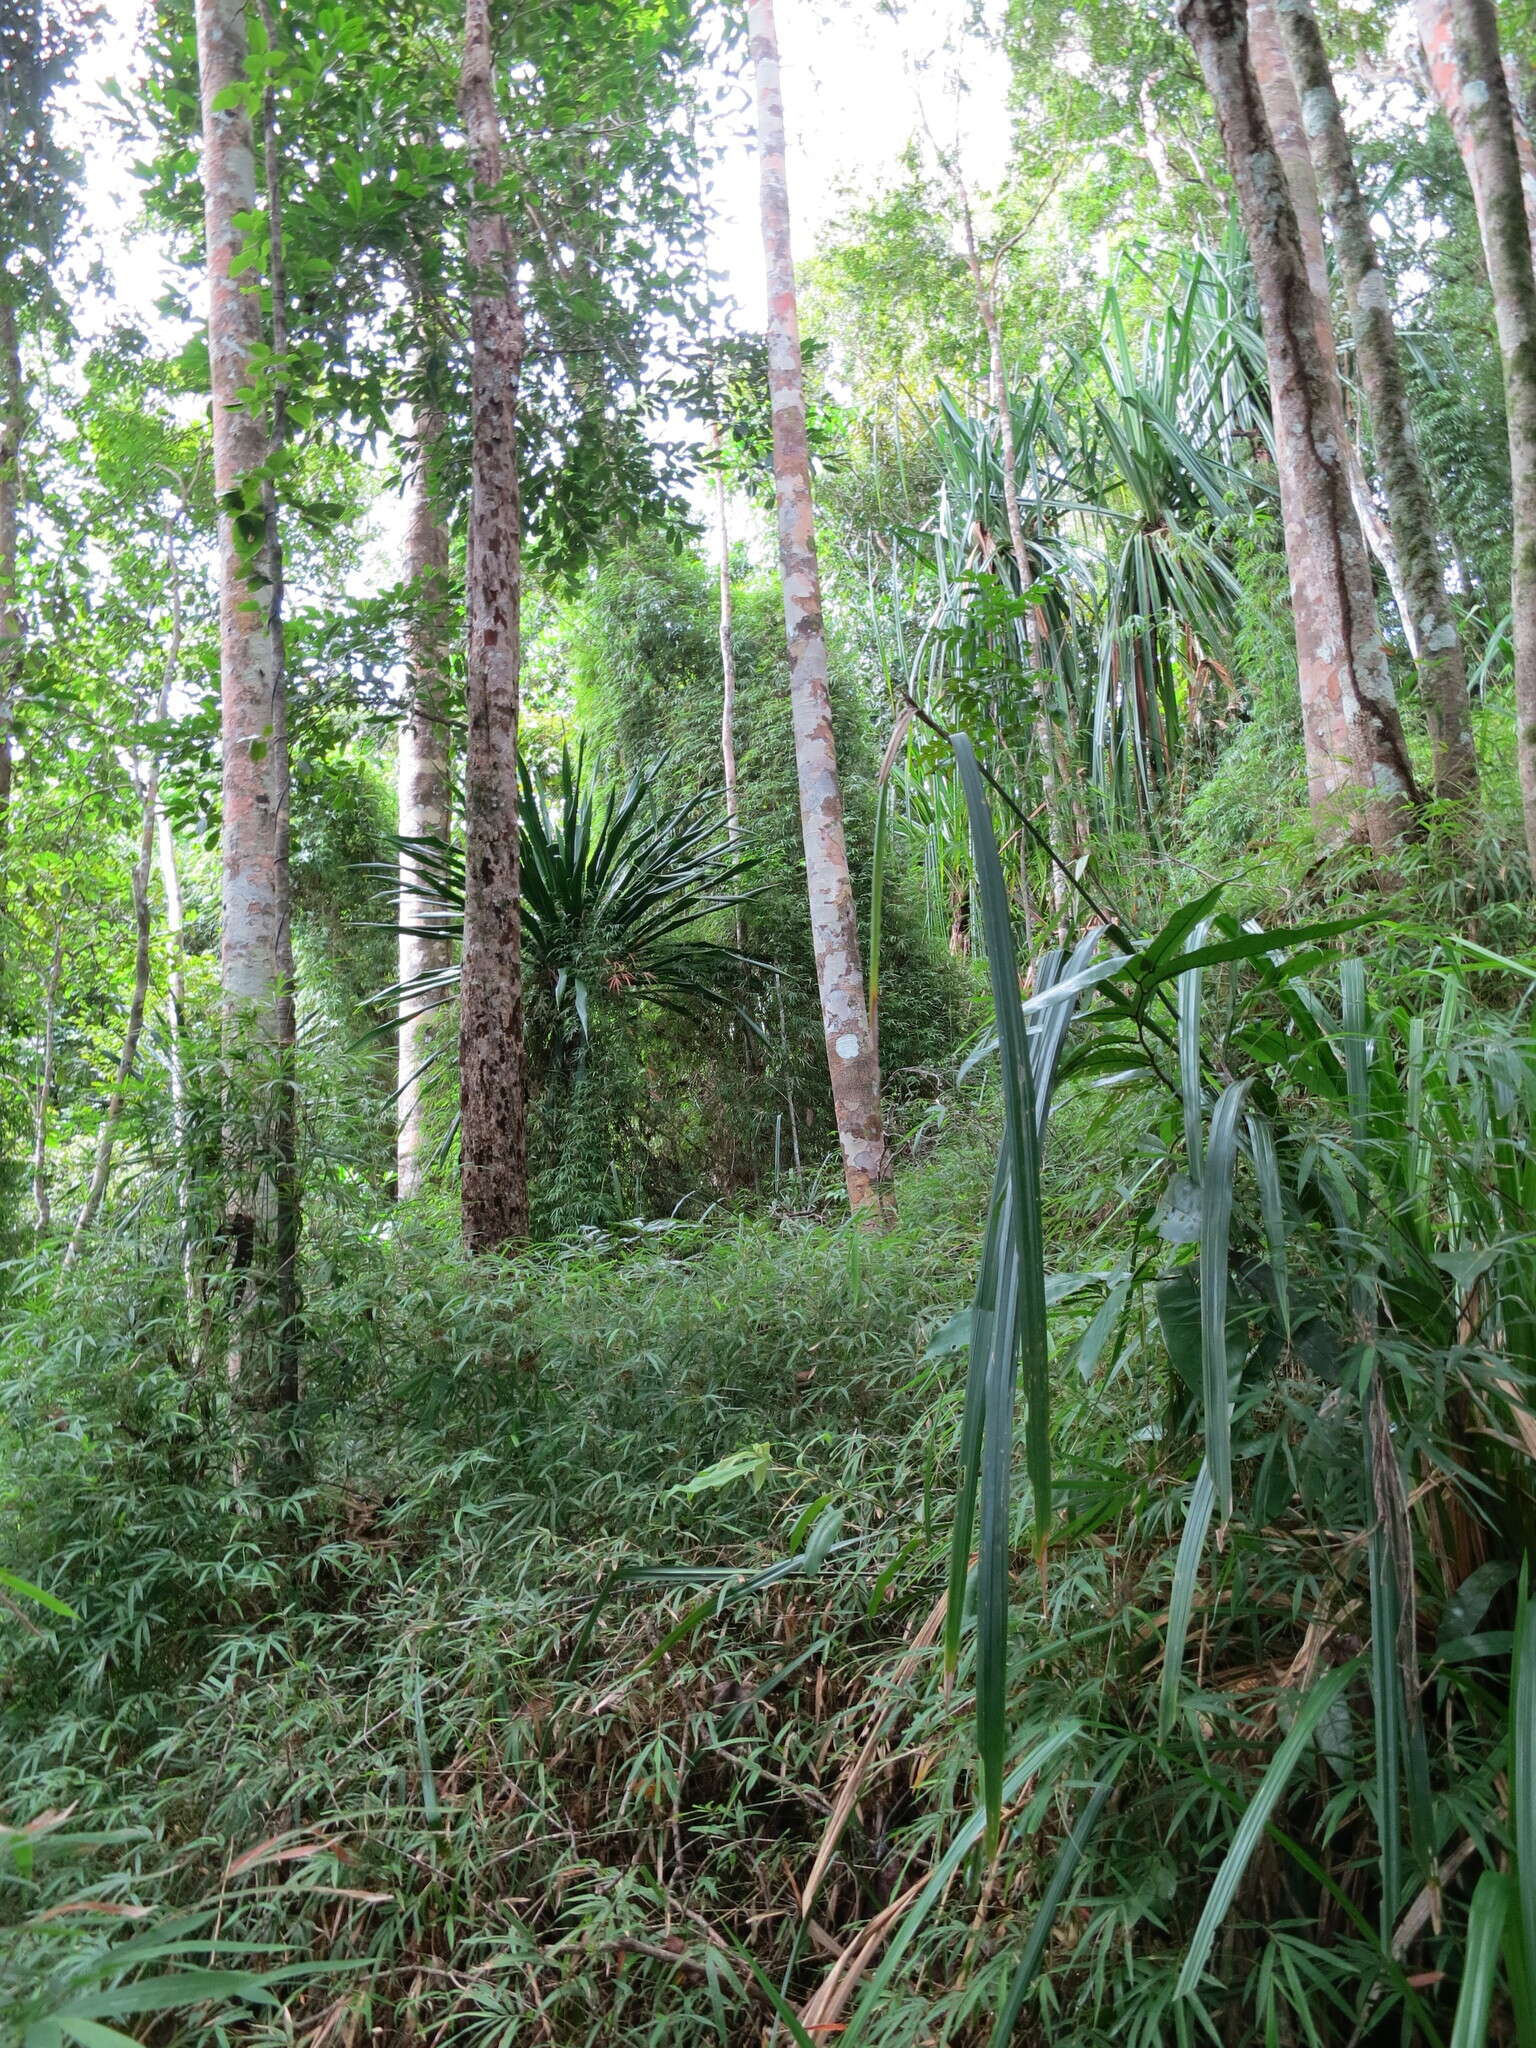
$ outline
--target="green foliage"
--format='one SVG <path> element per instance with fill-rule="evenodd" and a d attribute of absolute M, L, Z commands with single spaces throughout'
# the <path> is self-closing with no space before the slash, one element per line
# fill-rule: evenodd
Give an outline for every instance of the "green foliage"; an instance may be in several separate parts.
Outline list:
<path fill-rule="evenodd" d="M 691 1027 L 718 1011 L 742 1034 L 762 1036 L 749 1010 L 753 981 L 773 975 L 719 935 L 750 899 L 754 857 L 732 841 L 711 792 L 671 805 L 651 800 L 659 768 L 633 772 L 623 788 L 607 787 L 585 757 L 564 747 L 552 788 L 545 790 L 521 762 L 522 959 L 537 1168 L 547 1196 L 539 1221 L 554 1232 L 601 1219 L 628 1200 L 637 1139 L 643 1148 L 646 1119 L 637 1037 L 660 1012 Z M 464 927 L 464 854 L 443 841 L 395 841 L 413 876 L 401 909 L 409 929 L 459 948 Z M 459 988 L 460 962 L 449 963 L 372 997 L 394 1017 L 432 1012 Z M 435 1068 L 448 1052 L 446 1031 L 429 1058 Z M 634 1193 L 637 1207 L 646 1206 L 643 1172 Z"/>
<path fill-rule="evenodd" d="M 717 1049 L 725 1068 L 716 1084 L 695 1053 L 678 1085 L 702 1092 L 705 1115 L 719 1118 L 709 1143 L 729 1155 L 749 1140 L 759 1162 L 777 1150 L 786 1166 L 797 1146 L 807 1163 L 818 1163 L 833 1137 L 808 917 L 780 601 L 776 588 L 763 580 L 738 574 L 734 578 L 738 783 L 743 838 L 760 862 L 758 891 L 741 909 L 742 950 L 778 968 L 757 1021 L 771 1043 L 761 1056 L 733 1041 Z M 619 555 L 600 577 L 572 629 L 577 718 L 620 759 L 662 759 L 661 786 L 678 800 L 719 782 L 721 674 L 716 588 L 704 563 L 659 544 Z M 904 846 L 886 885 L 881 971 L 880 1038 L 883 1073 L 897 1100 L 908 1086 L 926 1093 L 929 1073 L 948 1056 L 963 990 L 944 952 L 946 937 L 925 929 Z M 876 714 L 855 648 L 835 641 L 832 698 L 851 872 L 863 930 L 866 934 L 875 828 Z"/>

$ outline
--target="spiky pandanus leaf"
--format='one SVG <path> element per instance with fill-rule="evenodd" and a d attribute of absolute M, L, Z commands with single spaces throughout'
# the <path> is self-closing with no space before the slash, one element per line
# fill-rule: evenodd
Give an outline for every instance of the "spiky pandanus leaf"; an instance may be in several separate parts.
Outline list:
<path fill-rule="evenodd" d="M 738 949 L 699 930 L 705 919 L 734 910 L 758 892 L 740 885 L 756 867 L 756 857 L 732 840 L 711 792 L 678 805 L 653 807 L 648 793 L 655 774 L 634 773 L 622 788 L 596 788 L 583 751 L 564 748 L 551 801 L 521 762 L 522 953 L 526 987 L 549 1001 L 557 1035 L 581 1052 L 590 1038 L 593 1009 L 609 1002 L 642 1002 L 685 1016 L 712 1009 L 731 1009 L 754 1035 L 760 1031 L 733 989 L 742 965 L 759 966 Z M 464 853 L 456 846 L 433 838 L 396 841 L 409 860 L 408 909 L 395 928 L 458 944 L 464 924 Z M 391 1029 L 398 1019 L 434 1008 L 458 989 L 459 964 L 450 964 L 380 991 L 372 1000 L 392 1013 L 380 1031 Z"/>

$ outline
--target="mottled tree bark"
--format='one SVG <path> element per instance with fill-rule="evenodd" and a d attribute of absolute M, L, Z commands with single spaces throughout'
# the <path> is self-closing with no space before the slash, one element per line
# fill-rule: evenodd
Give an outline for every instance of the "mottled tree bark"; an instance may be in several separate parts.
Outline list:
<path fill-rule="evenodd" d="M 436 504 L 433 465 L 442 430 L 441 414 L 427 407 L 416 420 L 404 567 L 412 607 L 406 647 L 407 701 L 397 746 L 398 831 L 402 838 L 447 840 L 450 827 L 450 768 L 446 689 L 448 645 L 448 534 Z M 421 1073 L 429 1052 L 432 1012 L 419 997 L 401 1005 L 397 1050 L 398 1076 L 397 1192 L 402 1199 L 418 1193 L 422 1180 L 424 1142 Z M 447 939 L 426 935 L 424 902 L 414 891 L 418 871 L 410 856 L 400 858 L 400 921 L 403 927 L 398 944 L 398 979 L 403 983 L 447 968 L 450 952 Z"/>
<path fill-rule="evenodd" d="M 881 1188 L 888 1171 L 880 1098 L 879 1061 L 870 1027 L 845 839 L 841 789 L 833 734 L 811 486 L 797 301 L 791 245 L 783 103 L 772 0 L 748 0 L 748 32 L 755 75 L 762 223 L 768 286 L 767 343 L 782 591 L 790 665 L 792 713 L 811 927 L 834 1108 L 851 1209 L 882 1213 Z"/>
<path fill-rule="evenodd" d="M 282 426 L 244 396 L 262 381 L 261 350 L 283 355 L 281 271 L 269 273 L 274 327 L 265 334 L 259 281 L 238 268 L 258 199 L 255 139 L 245 90 L 250 77 L 244 0 L 197 0 L 196 21 L 203 128 L 203 174 L 215 490 L 219 503 L 219 596 L 222 774 L 222 895 L 221 984 L 233 1075 L 240 1076 L 240 1100 L 230 1108 L 251 1134 L 249 1156 L 234 1158 L 227 1227 L 236 1266 L 246 1272 L 228 1362 L 230 1378 L 256 1406 L 289 1408 L 297 1398 L 296 1273 L 298 1222 L 292 1061 L 294 1040 L 289 862 L 289 769 L 281 631 L 282 573 L 275 504 L 267 465 Z M 267 135 L 266 198 L 274 259 L 282 245 L 271 134 Z"/>
<path fill-rule="evenodd" d="M 1482 170 L 1468 122 L 1451 0 L 1417 0 L 1416 14 L 1420 40 L 1432 88 L 1448 120 L 1471 186 L 1486 260 L 1488 256 L 1486 196 L 1482 187 Z M 1536 155 L 1519 100 L 1510 84 L 1510 67 L 1506 61 L 1505 74 L 1523 204 L 1531 240 L 1536 244 Z"/>
<path fill-rule="evenodd" d="M 1337 260 L 1350 312 L 1358 371 L 1367 402 L 1406 598 L 1405 624 L 1415 650 L 1421 693 L 1433 751 L 1435 793 L 1445 800 L 1474 798 L 1479 787 L 1464 656 L 1446 589 L 1431 491 L 1418 453 L 1391 301 L 1322 38 L 1309 0 L 1278 0 L 1279 23 L 1301 101 L 1303 124 L 1334 236 Z"/>
<path fill-rule="evenodd" d="M 287 871 L 288 767 L 282 681 L 274 644 L 271 599 L 274 573 L 260 476 L 269 455 L 269 430 L 257 410 L 240 403 L 266 338 L 255 280 L 234 274 L 247 237 L 239 221 L 257 211 L 256 165 L 251 121 L 245 104 L 219 105 L 247 80 L 245 0 L 198 0 L 197 21 L 203 112 L 203 175 L 209 282 L 209 338 L 213 412 L 214 482 L 221 505 L 219 530 L 223 914 L 221 976 L 226 1006 L 254 1033 L 277 1043 L 284 1035 L 282 1011 L 291 969 L 290 912 Z M 241 505 L 237 522 L 229 500 Z"/>
<path fill-rule="evenodd" d="M 1313 304 L 1318 341 L 1339 409 L 1339 429 L 1352 499 L 1365 543 L 1384 570 L 1411 652 L 1417 656 L 1418 644 L 1414 615 L 1391 528 L 1378 513 L 1359 453 L 1352 436 L 1338 370 L 1337 339 L 1332 317 L 1330 279 L 1323 233 L 1322 208 L 1298 91 L 1286 51 L 1275 0 L 1247 0 L 1252 65 L 1293 206 Z"/>
<path fill-rule="evenodd" d="M 1536 877 L 1536 279 L 1508 86 L 1500 56 L 1496 15 L 1492 0 L 1454 0 L 1455 54 L 1461 81 L 1461 98 L 1499 336 L 1510 452 L 1514 567 L 1512 600 L 1518 769 L 1528 858 Z"/>
<path fill-rule="evenodd" d="M 1183 0 L 1179 19 L 1195 50 L 1216 108 L 1252 259 L 1266 343 L 1282 515 L 1292 598 L 1311 810 L 1325 845 L 1362 831 L 1378 849 L 1387 850 L 1402 835 L 1417 797 L 1378 624 L 1369 562 L 1351 496 L 1335 368 L 1320 345 L 1315 297 L 1307 273 L 1294 209 L 1250 60 L 1246 10 L 1241 0 Z"/>
<path fill-rule="evenodd" d="M 514 1243 L 528 1235 L 526 1104 L 521 954 L 517 748 L 519 710 L 521 553 L 517 410 L 525 338 L 514 251 L 506 219 L 494 201 L 503 176 L 502 143 L 493 87 L 492 50 L 487 0 L 466 0 L 460 93 L 474 187 L 467 240 L 472 279 L 472 491 L 467 570 L 468 640 L 465 787 L 466 869 L 460 1012 L 462 1224 L 465 1243 L 474 1252 Z"/>

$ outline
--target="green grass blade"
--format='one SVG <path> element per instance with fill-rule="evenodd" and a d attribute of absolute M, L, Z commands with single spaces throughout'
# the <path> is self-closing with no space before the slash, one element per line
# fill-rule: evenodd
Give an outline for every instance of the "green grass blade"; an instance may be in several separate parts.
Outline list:
<path fill-rule="evenodd" d="M 1488 2038 L 1488 2022 L 1505 1928 L 1515 1886 L 1507 1875 L 1486 1869 L 1478 1881 L 1468 1913 L 1462 1980 L 1448 2048 L 1484 2048 Z"/>
<path fill-rule="evenodd" d="M 1401 1793 L 1399 1771 L 1402 1714 L 1396 1651 L 1400 1610 L 1387 1530 L 1375 1509 L 1372 1443 L 1367 1429 L 1365 1439 L 1367 1511 L 1372 1516 L 1368 1541 L 1368 1566 L 1371 1631 L 1370 1653 L 1376 1737 L 1376 1792 L 1381 1888 L 1381 1922 L 1383 1946 L 1389 1946 L 1402 1888 L 1401 1861 Z"/>
<path fill-rule="evenodd" d="M 1233 1900 L 1267 1823 L 1320 1722 L 1355 1675 L 1354 1663 L 1330 1671 L 1303 1699 L 1289 1729 L 1270 1762 L 1243 1816 L 1209 1895 L 1179 1973 L 1174 1994 L 1179 1997 L 1195 1996 L 1216 1936 Z"/>
<path fill-rule="evenodd" d="M 77 1621 L 81 1618 L 73 1608 L 53 1594 L 25 1579 L 5 1569 L 0 1569 L 0 1588 L 41 1605 L 46 1609 L 69 1620 Z"/>
<path fill-rule="evenodd" d="M 995 1844 L 1001 1809 L 1012 1458 L 1013 1362 L 1017 1348 L 1025 1401 L 1025 1465 L 1032 1491 L 1036 1544 L 1043 1553 L 1051 1513 L 1050 1386 L 1038 1135 L 1029 1031 L 1021 1010 L 1009 902 L 983 779 L 969 741 L 958 733 L 951 738 L 968 809 L 1001 1055 L 1011 1228 L 999 1243 L 999 1316 L 994 1326 L 986 1374 L 980 1481 L 980 1534 L 977 1588 L 977 1735 L 987 1816 L 989 1851 Z"/>
<path fill-rule="evenodd" d="M 1232 1389 L 1228 1366 L 1226 1321 L 1230 1227 L 1239 1125 L 1251 1084 L 1247 1079 L 1227 1086 L 1212 1113 L 1202 1189 L 1199 1257 L 1202 1371 L 1206 1452 L 1221 1523 L 1231 1517 L 1233 1490 L 1231 1446 Z"/>
<path fill-rule="evenodd" d="M 1290 1309 L 1288 1249 L 1283 1200 L 1273 1129 L 1268 1119 L 1259 1112 L 1249 1111 L 1246 1120 L 1250 1151 L 1259 1192 L 1261 1213 L 1269 1259 L 1283 1329 L 1289 1341 L 1292 1329 Z"/>
<path fill-rule="evenodd" d="M 1039 1969 L 1054 1922 L 1097 1823 L 1112 1792 L 1119 1766 L 1096 1786 L 1081 1816 L 1074 1824 L 1059 1855 L 1022 1956 L 991 2037 L 990 2048 L 1007 2048 L 1025 1999 Z"/>
<path fill-rule="evenodd" d="M 1203 1126 L 1201 1037 L 1202 972 L 1197 966 L 1179 973 L 1176 983 L 1180 1088 L 1189 1179 L 1198 1188 L 1203 1175 Z M 1203 919 L 1190 931 L 1191 950 L 1199 950 L 1209 926 Z"/>
<path fill-rule="evenodd" d="M 1364 960 L 1352 958 L 1340 963 L 1341 1031 L 1350 1117 L 1357 1147 L 1364 1147 L 1369 1131 L 1371 1049 L 1369 1031 L 1370 1021 Z"/>
<path fill-rule="evenodd" d="M 415 1736 L 418 1752 L 424 1815 L 429 1824 L 434 1824 L 440 1816 L 441 1810 L 431 1765 L 429 1745 L 424 1714 L 420 1676 L 419 1671 L 413 1678 L 412 1706 Z"/>
<path fill-rule="evenodd" d="M 54 2023 L 66 2039 L 77 2043 L 79 2048 L 140 2048 L 134 2037 L 94 2020 L 63 2015 Z"/>
<path fill-rule="evenodd" d="M 1184 1653 L 1198 1574 L 1215 1498 L 1209 1459 L 1202 1463 L 1193 1488 L 1176 1561 L 1170 1596 L 1159 1701 L 1159 1734 L 1165 1738 L 1171 1731 L 1176 1719 Z"/>
<path fill-rule="evenodd" d="M 976 1610 L 976 1729 L 984 1799 L 988 1820 L 988 1853 L 995 1849 L 1002 1804 L 1002 1782 L 1006 1740 L 1008 1611 L 1011 1573 L 1013 1413 L 1022 1263 L 1009 1236 L 1002 1238 L 998 1308 L 992 1323 L 984 1376 Z"/>
<path fill-rule="evenodd" d="M 944 1634 L 944 1669 L 952 1679 L 958 1662 L 979 1484 L 986 1368 L 997 1301 L 998 1276 L 1003 1238 L 1011 1231 L 1006 1154 L 999 1152 L 970 1321 L 969 1358 L 962 1414 L 957 1492 L 951 1539 L 948 1598 Z"/>

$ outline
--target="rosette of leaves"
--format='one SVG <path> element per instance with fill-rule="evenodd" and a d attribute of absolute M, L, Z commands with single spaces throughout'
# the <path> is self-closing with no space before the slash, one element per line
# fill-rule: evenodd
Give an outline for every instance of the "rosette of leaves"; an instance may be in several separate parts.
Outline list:
<path fill-rule="evenodd" d="M 761 965 L 706 928 L 711 920 L 733 912 L 758 891 L 740 886 L 757 863 L 730 835 L 712 791 L 678 804 L 653 806 L 648 798 L 656 773 L 637 770 L 622 787 L 601 787 L 582 750 L 566 746 L 548 796 L 520 761 L 522 952 L 530 1050 L 547 1069 L 574 1071 L 592 1044 L 595 1017 L 605 1008 L 644 1004 L 688 1018 L 719 1009 L 732 1011 L 754 1036 L 761 1030 L 742 1005 L 742 969 Z M 448 941 L 455 955 L 462 937 L 465 881 L 463 848 L 437 839 L 396 840 L 412 878 L 399 929 Z M 387 1026 L 433 1009 L 456 994 L 460 969 L 455 956 L 445 966 L 383 990 L 373 1000 L 393 1013 Z"/>

